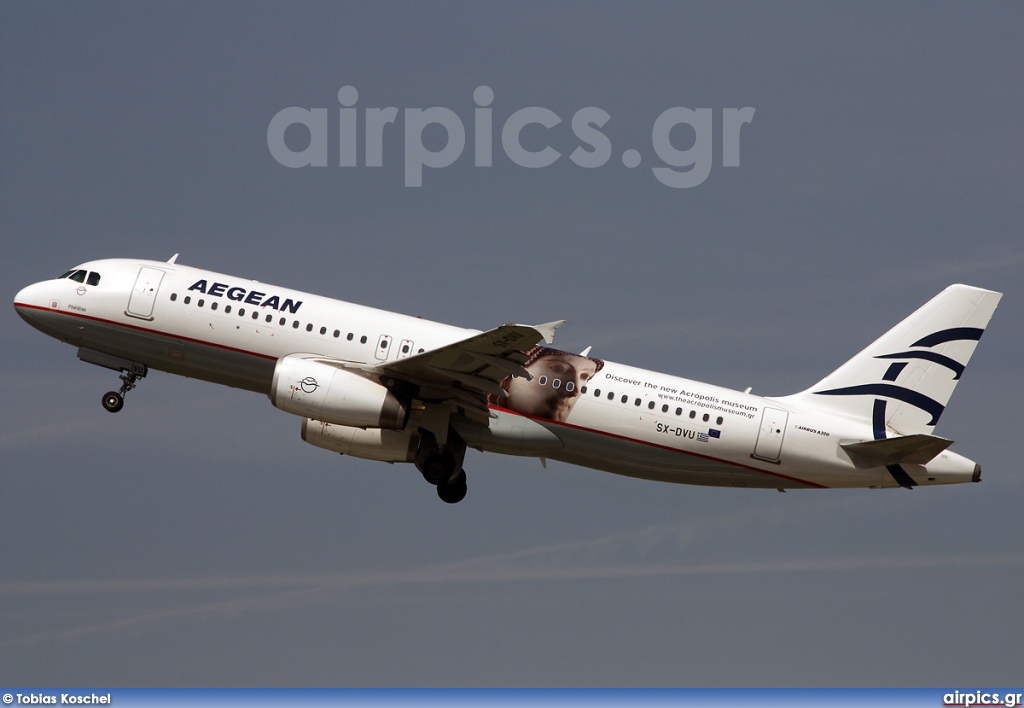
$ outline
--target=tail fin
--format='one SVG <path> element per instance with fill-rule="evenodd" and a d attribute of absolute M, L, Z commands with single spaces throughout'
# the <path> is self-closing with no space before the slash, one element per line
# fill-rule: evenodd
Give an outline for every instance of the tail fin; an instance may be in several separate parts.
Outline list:
<path fill-rule="evenodd" d="M 959 284 L 950 286 L 842 366 L 809 389 L 788 398 L 833 413 L 872 422 L 875 439 L 885 439 L 888 429 L 899 435 L 931 434 L 967 364 L 1002 295 L 996 292 Z"/>

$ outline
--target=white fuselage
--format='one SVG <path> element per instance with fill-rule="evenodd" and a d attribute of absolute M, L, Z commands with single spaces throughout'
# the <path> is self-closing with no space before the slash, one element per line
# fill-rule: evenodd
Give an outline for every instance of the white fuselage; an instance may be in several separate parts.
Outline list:
<path fill-rule="evenodd" d="M 115 259 L 86 263 L 78 267 L 102 276 L 96 286 L 65 278 L 36 283 L 19 292 L 14 305 L 21 316 L 38 329 L 69 344 L 140 362 L 154 369 L 268 394 L 277 360 L 299 351 L 359 364 L 380 364 L 451 344 L 475 334 L 469 330 L 182 265 L 150 261 Z M 606 361 L 590 381 L 576 388 L 571 423 L 524 415 L 492 404 L 491 429 L 467 424 L 458 430 L 470 446 L 488 451 L 550 458 L 630 476 L 678 483 L 763 488 L 897 487 L 884 467 L 856 467 L 839 444 L 873 439 L 870 425 L 829 412 Z M 926 465 L 913 466 L 919 484 L 968 482 L 975 472 L 975 463 L 947 450 Z"/>

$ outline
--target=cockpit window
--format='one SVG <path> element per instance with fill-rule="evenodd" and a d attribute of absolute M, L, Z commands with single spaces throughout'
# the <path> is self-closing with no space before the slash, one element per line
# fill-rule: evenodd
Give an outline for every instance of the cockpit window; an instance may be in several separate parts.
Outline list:
<path fill-rule="evenodd" d="M 89 272 L 83 269 L 72 269 L 62 275 L 57 279 L 70 279 L 76 282 L 83 283 L 87 283 L 91 286 L 97 286 L 102 276 L 96 272 Z"/>

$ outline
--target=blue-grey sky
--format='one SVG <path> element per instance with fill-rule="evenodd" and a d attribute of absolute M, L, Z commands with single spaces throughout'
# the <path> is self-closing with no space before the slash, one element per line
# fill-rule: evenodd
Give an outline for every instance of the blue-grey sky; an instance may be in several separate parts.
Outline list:
<path fill-rule="evenodd" d="M 0 276 L 6 295 L 89 259 L 124 256 L 178 261 L 472 328 L 567 318 L 555 344 L 614 360 L 768 395 L 792 393 L 814 383 L 948 284 L 960 281 L 1006 293 L 936 432 L 984 466 L 983 484 L 920 490 L 779 492 L 688 487 L 633 480 L 557 463 L 469 453 L 469 496 L 454 508 L 441 503 L 412 467 L 339 457 L 302 443 L 298 421 L 254 394 L 152 372 L 114 417 L 99 406 L 117 378 L 23 324 L 9 305 L 1 314 L 0 419 L 0 685 L 231 686 L 625 685 L 846 686 L 1012 685 L 1024 664 L 1021 402 L 1022 243 L 1024 7 L 1009 3 L 621 3 L 215 3 L 6 3 L 0 5 Z M 712 168 L 701 185 L 675 190 L 656 180 L 652 130 L 659 115 L 673 107 L 713 110 Z M 424 170 L 422 188 L 404 187 L 405 110 L 447 107 L 466 125 L 466 148 L 453 166 Z M 285 168 L 270 154 L 266 131 L 276 113 L 289 107 L 328 108 L 328 166 Z M 381 167 L 360 165 L 339 167 L 338 90 L 356 87 L 358 110 L 397 107 L 398 119 L 385 130 Z M 548 168 L 521 168 L 502 151 L 501 128 L 512 113 L 527 107 L 549 108 L 563 122 L 522 131 L 525 149 L 555 148 L 562 156 Z M 572 163 L 572 115 L 585 106 L 605 110 L 612 159 L 591 170 Z M 474 167 L 474 89 L 492 89 L 493 166 Z M 723 111 L 755 108 L 741 134 L 739 166 L 723 167 Z M 682 125 L 670 133 L 679 150 L 694 142 L 695 132 Z M 424 145 L 439 151 L 446 134 L 437 126 L 424 132 Z M 638 168 L 622 164 L 627 148 L 641 153 Z M 287 144 L 302 149 L 302 130 L 290 129 Z"/>

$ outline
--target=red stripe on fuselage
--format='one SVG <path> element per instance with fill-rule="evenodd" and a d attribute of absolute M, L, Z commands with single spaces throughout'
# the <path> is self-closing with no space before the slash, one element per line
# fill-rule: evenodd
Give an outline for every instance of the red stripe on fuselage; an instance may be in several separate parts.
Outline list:
<path fill-rule="evenodd" d="M 815 488 L 827 488 L 826 486 L 743 464 L 710 456 L 688 451 L 601 430 L 571 424 L 540 417 L 527 415 L 492 404 L 489 408 L 544 423 L 562 426 L 585 432 L 597 434 L 616 439 L 702 459 L 756 472 Z M 26 304 L 15 302 L 15 308 L 34 309 L 54 314 L 68 316 L 189 342 L 266 359 L 277 360 L 276 356 L 236 348 L 207 341 L 173 334 L 132 324 L 118 322 L 73 312 L 56 311 L 48 307 Z"/>
<path fill-rule="evenodd" d="M 524 414 L 498 406 L 489 405 L 489 408 L 536 421 L 541 423 L 558 425 L 585 432 L 593 433 L 627 442 L 634 443 L 672 452 L 699 458 L 772 476 L 816 488 L 826 489 L 826 486 L 732 461 L 680 449 L 601 430 L 574 425 L 570 423 L 557 421 L 546 418 Z"/>
<path fill-rule="evenodd" d="M 57 311 L 47 307 L 19 303 L 15 303 L 15 308 L 34 309 L 54 314 L 73 317 L 161 336 L 169 338 L 208 346 L 234 352 L 272 360 L 276 360 L 278 357 L 202 340 L 192 338 L 131 324 L 114 321 L 73 312 Z"/>

